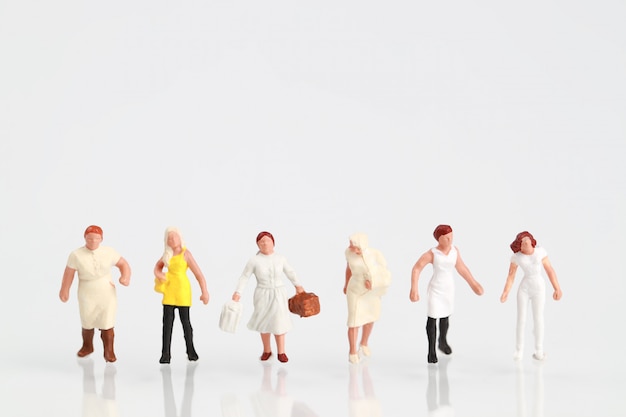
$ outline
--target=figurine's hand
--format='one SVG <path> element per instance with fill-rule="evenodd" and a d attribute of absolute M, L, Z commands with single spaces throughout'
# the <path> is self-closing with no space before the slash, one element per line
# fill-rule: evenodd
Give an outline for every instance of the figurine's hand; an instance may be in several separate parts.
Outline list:
<path fill-rule="evenodd" d="M 559 289 L 557 290 L 555 290 L 553 294 L 553 299 L 557 301 L 561 299 L 562 295 L 562 291 Z"/>
<path fill-rule="evenodd" d="M 365 284 L 366 289 L 370 290 L 372 289 L 372 285 L 371 280 L 367 280 L 366 279 Z"/>
<path fill-rule="evenodd" d="M 207 291 L 206 293 L 202 293 L 200 299 L 205 305 L 208 304 L 209 300 L 209 294 Z"/>
<path fill-rule="evenodd" d="M 69 300 L 69 291 L 65 290 L 61 290 L 59 293 L 59 297 L 61 301 L 65 303 L 66 302 Z"/>
<path fill-rule="evenodd" d="M 161 282 L 165 282 L 166 280 L 166 275 L 161 271 L 157 271 L 159 272 L 155 273 L 155 277 L 161 281 Z"/>
<path fill-rule="evenodd" d="M 299 294 L 305 292 L 304 288 L 301 286 L 297 286 L 295 287 L 296 291 L 296 294 Z"/>
<path fill-rule="evenodd" d="M 473 289 L 474 293 L 480 296 L 481 295 L 483 295 L 484 291 L 483 287 L 478 283 L 476 283 L 476 285 Z"/>
<path fill-rule="evenodd" d="M 120 284 L 124 286 L 128 286 L 130 282 L 130 277 L 128 276 L 126 277 L 120 277 L 119 280 Z"/>
<path fill-rule="evenodd" d="M 502 303 L 506 302 L 508 297 L 508 293 L 503 293 L 500 298 L 501 303 Z"/>
<path fill-rule="evenodd" d="M 346 294 L 347 294 L 347 286 L 346 284 L 343 288 L 343 293 Z"/>
<path fill-rule="evenodd" d="M 241 296 L 238 292 L 234 292 L 233 297 L 232 295 L 232 300 L 236 302 L 238 302 L 240 300 Z"/>
<path fill-rule="evenodd" d="M 419 294 L 417 289 L 411 289 L 410 294 L 410 299 L 412 302 L 416 302 L 420 300 Z"/>

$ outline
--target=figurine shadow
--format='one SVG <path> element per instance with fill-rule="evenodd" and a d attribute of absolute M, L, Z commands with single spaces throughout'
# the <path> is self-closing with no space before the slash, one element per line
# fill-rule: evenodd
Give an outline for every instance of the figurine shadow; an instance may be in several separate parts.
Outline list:
<path fill-rule="evenodd" d="M 516 386 L 517 408 L 517 413 L 518 417 L 526 417 L 528 414 L 528 409 L 532 409 L 532 417 L 544 416 L 544 396 L 543 361 L 533 361 L 534 375 L 534 404 L 529 407 L 529 400 L 526 394 L 527 390 L 526 383 L 526 379 L 523 362 L 518 360 L 516 367 Z"/>
<path fill-rule="evenodd" d="M 275 386 L 272 382 L 272 377 L 273 365 L 270 363 L 265 363 L 261 365 L 262 371 L 261 382 L 258 390 L 249 395 L 250 403 L 253 410 L 253 415 L 259 417 L 319 417 L 308 405 L 303 402 L 294 400 L 288 393 L 287 388 L 287 370 L 281 367 L 276 373 L 276 381 Z M 247 416 L 244 405 L 236 394 L 224 394 L 221 399 L 221 405 L 222 417 L 242 417 Z"/>
<path fill-rule="evenodd" d="M 94 369 L 94 361 L 90 358 L 81 358 L 77 361 L 83 372 L 83 391 L 82 416 L 91 416 L 96 415 L 106 417 L 113 417 L 118 415 L 116 399 L 115 377 L 117 372 L 114 364 L 108 362 L 105 366 L 101 395 L 97 393 Z"/>
<path fill-rule="evenodd" d="M 165 417 L 178 417 L 170 366 L 168 365 L 162 365 L 161 370 Z M 180 413 L 180 417 L 191 417 L 192 402 L 194 391 L 194 377 L 197 366 L 197 362 L 193 361 L 188 363 L 186 369 L 183 397 Z"/>
<path fill-rule="evenodd" d="M 448 378 L 447 369 L 451 359 L 449 356 L 443 355 L 439 360 L 437 364 L 429 364 L 428 369 L 428 379 L 426 395 L 426 399 L 428 415 L 437 416 L 454 416 L 454 411 L 450 399 L 450 386 Z"/>
<path fill-rule="evenodd" d="M 353 417 L 363 417 L 378 416 L 382 415 L 381 405 L 375 394 L 373 382 L 368 367 L 367 362 L 363 362 L 350 365 L 348 393 L 349 393 L 349 415 Z"/>

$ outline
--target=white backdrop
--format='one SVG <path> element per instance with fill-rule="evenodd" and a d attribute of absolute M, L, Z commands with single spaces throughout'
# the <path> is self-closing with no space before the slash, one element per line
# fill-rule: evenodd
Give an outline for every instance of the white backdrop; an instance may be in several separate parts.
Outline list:
<path fill-rule="evenodd" d="M 563 300 L 546 304 L 546 349 L 550 359 L 541 369 L 541 387 L 554 385 L 544 404 L 547 409 L 622 415 L 626 407 L 616 394 L 624 391 L 626 364 L 620 345 L 625 289 L 623 278 L 626 117 L 626 5 L 618 1 L 532 1 L 509 6 L 496 1 L 390 2 L 182 1 L 37 2 L 25 0 L 0 2 L 0 193 L 0 251 L 5 268 L 0 396 L 14 415 L 71 414 L 79 410 L 53 404 L 66 385 L 81 385 L 74 354 L 81 343 L 75 282 L 67 305 L 57 300 L 61 277 L 69 252 L 82 244 L 82 231 L 93 223 L 104 228 L 104 243 L 120 251 L 134 270 L 129 288 L 118 286 L 117 361 L 119 415 L 150 413 L 149 386 L 159 375 L 161 305 L 159 295 L 152 291 L 152 269 L 163 250 L 163 230 L 176 224 L 207 278 L 212 302 L 193 304 L 192 318 L 203 371 L 224 382 L 211 392 L 223 400 L 244 381 L 261 380 L 255 358 L 262 351 L 257 335 L 243 328 L 234 336 L 220 332 L 216 325 L 222 303 L 230 298 L 245 261 L 257 251 L 253 240 L 260 230 L 269 230 L 308 290 L 320 295 L 323 313 L 312 319 L 298 320 L 288 337 L 289 387 L 319 415 L 335 409 L 326 388 L 346 402 L 347 352 L 343 253 L 351 233 L 362 230 L 387 258 L 394 280 L 370 344 L 375 354 L 369 368 L 385 386 L 379 405 L 389 413 L 413 409 L 401 393 L 414 382 L 421 402 L 414 407 L 419 414 L 427 410 L 420 391 L 426 382 L 425 302 L 409 303 L 410 270 L 419 255 L 435 244 L 431 231 L 440 223 L 452 224 L 462 257 L 486 291 L 479 299 L 460 278 L 457 285 L 457 311 L 451 322 L 450 338 L 456 355 L 447 376 L 457 384 L 457 415 L 478 408 L 485 415 L 502 415 L 517 410 L 497 391 L 516 392 L 500 385 L 495 375 L 522 375 L 511 360 L 516 302 L 498 303 L 508 268 L 509 244 L 520 230 L 529 230 L 547 250 L 563 287 Z M 491 402 L 462 394 L 466 375 Z M 36 380 L 42 401 L 30 402 L 18 381 L 31 385 Z M 171 367 L 183 366 L 182 333 L 178 328 L 173 340 L 180 350 Z M 198 415 L 220 402 L 203 405 L 196 394 L 193 407 Z M 251 311 L 252 283 L 243 298 L 247 318 Z M 431 270 L 427 267 L 420 282 L 423 296 Z M 123 401 L 125 383 L 138 393 Z M 92 358 L 101 373 L 101 350 Z"/>

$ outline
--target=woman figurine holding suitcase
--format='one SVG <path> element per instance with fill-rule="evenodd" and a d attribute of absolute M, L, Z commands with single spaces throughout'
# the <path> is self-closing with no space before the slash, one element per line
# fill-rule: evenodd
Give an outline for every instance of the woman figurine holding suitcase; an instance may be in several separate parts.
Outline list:
<path fill-rule="evenodd" d="M 359 350 L 365 356 L 370 356 L 368 341 L 373 329 L 374 322 L 379 319 L 381 308 L 381 296 L 387 288 L 373 288 L 377 286 L 373 281 L 385 276 L 390 278 L 386 265 L 386 261 L 381 252 L 368 246 L 368 236 L 360 232 L 349 237 L 349 246 L 345 252 L 347 263 L 345 275 L 345 284 L 343 290 L 347 297 L 348 311 L 348 317 L 349 363 L 359 363 Z M 358 333 L 361 326 L 362 332 L 359 349 L 357 346 Z M 382 284 L 388 286 L 388 281 Z"/>
<path fill-rule="evenodd" d="M 238 302 L 248 282 L 250 276 L 254 274 L 257 281 L 253 299 L 254 311 L 247 325 L 249 329 L 260 333 L 263 346 L 263 352 L 259 360 L 266 361 L 271 357 L 271 334 L 274 334 L 278 355 L 278 361 L 287 362 L 288 358 L 285 352 L 285 335 L 292 327 L 286 291 L 281 273 L 285 275 L 295 287 L 297 294 L 304 292 L 303 288 L 300 284 L 294 271 L 284 257 L 274 252 L 274 238 L 271 233 L 264 231 L 257 235 L 256 242 L 259 249 L 256 255 L 248 261 L 239 279 L 236 290 L 232 296 L 232 300 Z"/>

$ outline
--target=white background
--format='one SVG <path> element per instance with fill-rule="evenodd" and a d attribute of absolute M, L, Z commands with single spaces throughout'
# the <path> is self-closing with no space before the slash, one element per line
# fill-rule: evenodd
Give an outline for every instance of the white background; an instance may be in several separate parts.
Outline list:
<path fill-rule="evenodd" d="M 320 416 L 418 415 L 453 412 L 457 415 L 622 416 L 626 410 L 623 343 L 625 146 L 626 142 L 626 4 L 621 1 L 417 1 L 357 2 L 329 1 L 110 1 L 106 2 L 5 0 L 0 3 L 0 249 L 3 263 L 0 403 L 9 416 L 65 415 L 171 416 L 162 398 L 174 398 L 178 415 L 253 415 L 264 372 L 286 388 L 284 397 L 265 392 L 267 404 L 287 404 L 287 414 Z M 220 306 L 230 298 L 245 262 L 256 252 L 254 238 L 261 229 L 274 233 L 277 251 L 287 257 L 307 289 L 321 296 L 321 315 L 299 320 L 286 338 L 290 363 L 261 366 L 256 359 L 262 351 L 258 335 L 242 327 L 234 336 L 217 328 Z M 57 298 L 67 254 L 83 244 L 82 232 L 89 223 L 104 227 L 104 244 L 116 248 L 134 268 L 130 287 L 118 286 L 117 363 L 105 367 L 100 342 L 90 360 L 77 361 L 80 330 L 75 282 L 67 305 Z M 431 231 L 440 223 L 451 224 L 463 258 L 486 292 L 477 298 L 459 277 L 449 337 L 454 352 L 449 361 L 426 365 L 425 302 L 409 302 L 410 270 L 419 255 L 435 244 Z M 528 324 L 527 355 L 519 366 L 512 360 L 516 299 L 499 303 L 510 256 L 509 244 L 522 229 L 531 231 L 548 252 L 563 288 L 562 301 L 546 300 L 546 361 L 539 365 L 530 359 L 532 338 Z M 152 267 L 162 253 L 164 228 L 176 224 L 207 278 L 211 301 L 207 307 L 196 301 L 191 311 L 200 362 L 188 368 L 180 326 L 176 321 L 171 368 L 160 367 L 161 297 L 153 291 Z M 370 343 L 374 356 L 361 367 L 348 367 L 343 276 L 348 235 L 357 231 L 369 233 L 371 245 L 385 253 L 394 279 Z M 450 408 L 434 409 L 426 393 L 449 386 Z M 96 391 L 92 396 L 83 370 L 93 365 Z M 244 295 L 245 322 L 251 312 L 252 283 Z M 419 285 L 423 296 L 432 269 L 426 268 Z M 359 400 L 368 381 L 375 390 Z M 173 392 L 164 384 L 172 375 Z"/>

